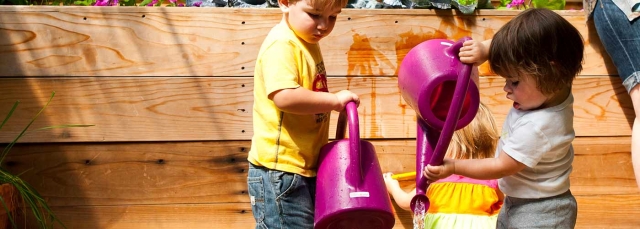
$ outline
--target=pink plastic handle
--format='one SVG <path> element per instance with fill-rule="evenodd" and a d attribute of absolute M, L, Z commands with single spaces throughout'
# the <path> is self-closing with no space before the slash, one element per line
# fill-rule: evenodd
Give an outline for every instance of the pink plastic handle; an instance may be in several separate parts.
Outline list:
<path fill-rule="evenodd" d="M 456 126 L 459 119 L 465 97 L 466 96 L 472 70 L 472 64 L 464 64 L 459 73 L 454 93 L 444 125 L 437 145 L 434 150 L 433 155 L 429 164 L 434 165 L 441 165 L 443 161 L 446 150 L 452 138 Z M 459 61 L 459 51 L 465 41 L 472 39 L 468 37 L 463 37 L 446 50 L 449 54 L 453 54 Z"/>
<path fill-rule="evenodd" d="M 345 108 L 340 114 L 338 121 L 336 132 L 336 140 L 344 139 L 345 129 L 346 124 L 348 118 L 349 130 L 349 141 L 350 149 L 354 155 L 357 155 L 357 164 L 361 168 L 357 170 L 358 174 L 354 174 L 360 179 L 357 180 L 362 180 L 361 161 L 361 149 L 359 131 L 359 120 L 357 110 L 357 106 L 355 102 L 348 102 Z"/>

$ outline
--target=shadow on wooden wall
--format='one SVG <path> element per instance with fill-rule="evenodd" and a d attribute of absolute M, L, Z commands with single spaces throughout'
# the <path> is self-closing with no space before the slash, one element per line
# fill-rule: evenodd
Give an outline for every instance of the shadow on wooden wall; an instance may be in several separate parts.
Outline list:
<path fill-rule="evenodd" d="M 22 176 L 43 194 L 68 228 L 248 228 L 254 225 L 246 187 L 247 154 L 252 134 L 251 119 L 254 61 L 263 38 L 280 17 L 278 9 L 162 8 L 134 7 L 0 7 L 0 94 L 0 112 L 5 112 L 16 99 L 22 101 L 15 118 L 0 133 L 0 142 L 6 143 L 43 103 L 51 91 L 57 91 L 56 98 L 33 127 L 65 123 L 81 123 L 97 125 L 91 128 L 38 131 L 29 134 L 4 163 L 12 172 L 26 171 Z M 472 15 L 462 15 L 454 11 L 428 10 L 344 10 L 332 34 L 321 42 L 331 90 L 349 89 L 360 95 L 361 136 L 371 141 L 375 146 L 383 171 L 402 172 L 415 170 L 415 114 L 404 102 L 397 87 L 396 68 L 410 49 L 424 40 L 438 38 L 455 40 L 467 35 L 477 40 L 490 38 L 505 23 L 516 15 L 517 11 L 481 10 Z M 640 201 L 630 161 L 630 125 L 634 114 L 630 100 L 593 30 L 586 23 L 582 11 L 558 11 L 582 32 L 586 44 L 584 70 L 574 83 L 576 140 L 574 144 L 576 154 L 570 186 L 579 203 L 578 228 L 632 228 L 640 224 Z M 511 104 L 502 92 L 504 80 L 481 65 L 481 100 L 491 108 L 501 124 Z M 411 214 L 395 206 L 397 218 L 396 228 L 412 228 Z M 411 182 L 404 182 L 402 187 L 411 188 Z"/>

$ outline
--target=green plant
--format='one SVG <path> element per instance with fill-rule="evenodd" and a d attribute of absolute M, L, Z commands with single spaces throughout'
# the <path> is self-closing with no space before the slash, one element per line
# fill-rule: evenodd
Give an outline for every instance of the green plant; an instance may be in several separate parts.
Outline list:
<path fill-rule="evenodd" d="M 16 175 L 12 174 L 4 168 L 0 166 L 0 179 L 0 184 L 8 183 L 14 186 L 22 199 L 23 207 L 30 209 L 41 228 L 53 228 L 55 222 L 58 222 L 62 227 L 66 228 L 62 222 L 56 217 L 42 196 L 38 193 L 36 189 L 19 177 L 23 173 Z M 0 164 L 1 165 L 7 155 L 18 140 L 26 134 L 28 129 L 49 104 L 52 100 L 56 92 L 52 92 L 51 97 L 41 110 L 34 116 L 28 124 L 15 139 L 6 146 L 0 155 Z M 65 125 L 49 126 L 36 129 L 39 130 L 52 129 L 57 128 L 80 127 L 88 127 L 94 125 L 70 124 Z M 0 201 L 8 215 L 13 228 L 17 229 L 17 226 L 4 199 L 0 196 Z M 0 125 L 0 130 L 12 116 L 20 101 L 16 101 L 4 120 Z"/>

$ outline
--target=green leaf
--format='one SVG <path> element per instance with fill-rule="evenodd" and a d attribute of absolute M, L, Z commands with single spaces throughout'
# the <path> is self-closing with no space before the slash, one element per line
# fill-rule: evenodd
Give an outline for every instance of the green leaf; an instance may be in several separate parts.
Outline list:
<path fill-rule="evenodd" d="M 48 126 L 36 129 L 35 131 L 51 129 L 67 128 L 76 127 L 89 127 L 94 126 L 96 125 L 86 124 L 66 124 L 64 125 Z"/>
<path fill-rule="evenodd" d="M 27 130 L 33 123 L 36 119 L 44 110 L 50 103 L 54 96 L 55 96 L 55 92 L 51 92 L 53 93 L 48 101 L 38 113 L 33 117 L 29 123 L 15 139 L 7 146 L 5 148 L 0 156 L 0 163 L 2 163 L 6 155 L 16 142 L 24 135 Z"/>
<path fill-rule="evenodd" d="M 19 101 L 16 101 L 11 109 L 0 126 L 0 129 L 2 129 L 2 128 L 9 119 L 13 114 L 13 113 L 17 107 L 19 103 Z"/>
<path fill-rule="evenodd" d="M 564 10 L 566 2 L 565 0 L 532 0 L 533 6 L 536 8 L 546 8 L 552 10 Z"/>
<path fill-rule="evenodd" d="M 11 184 L 18 192 L 21 198 L 25 208 L 29 208 L 33 214 L 39 227 L 43 229 L 53 229 L 56 222 L 66 229 L 66 227 L 55 215 L 42 196 L 29 184 L 23 181 L 19 176 L 23 174 L 26 170 L 18 175 L 14 175 L 5 170 L 4 168 L 0 167 L 0 184 L 5 183 Z M 55 95 L 53 91 L 50 98 L 48 101 L 42 108 L 31 120 L 28 124 L 14 140 L 5 147 L 0 156 L 0 165 L 11 149 L 21 137 L 25 135 L 27 131 L 37 118 L 49 105 Z M 58 125 L 43 127 L 35 130 L 42 130 L 59 128 L 84 127 L 94 126 L 95 125 L 77 124 L 67 124 L 63 125 Z M 19 102 L 16 102 L 3 121 L 0 125 L 0 130 L 9 119 L 17 108 Z M 10 213 L 8 207 L 2 198 L 0 199 L 12 223 L 13 227 L 17 229 L 17 226 L 14 221 L 13 217 Z M 76 1 L 76 3 L 86 3 L 89 1 Z"/>
<path fill-rule="evenodd" d="M 145 6 L 152 2 L 152 0 L 144 0 L 138 5 L 143 6 Z"/>
<path fill-rule="evenodd" d="M 136 1 L 134 0 L 122 0 L 124 1 L 120 1 L 120 5 L 123 6 L 134 6 L 136 5 Z"/>

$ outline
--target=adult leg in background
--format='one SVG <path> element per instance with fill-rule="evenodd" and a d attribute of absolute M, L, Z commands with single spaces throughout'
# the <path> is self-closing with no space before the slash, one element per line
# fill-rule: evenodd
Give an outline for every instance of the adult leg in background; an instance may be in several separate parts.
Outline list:
<path fill-rule="evenodd" d="M 635 117 L 632 128 L 632 140 L 631 144 L 632 160 L 637 184 L 640 188 L 640 85 L 640 54 L 640 23 L 638 18 L 630 22 L 624 13 L 610 0 L 599 0 L 594 8 L 593 15 L 594 23 L 598 34 L 606 50 L 616 67 L 624 85 L 630 95 L 635 113 Z"/>

